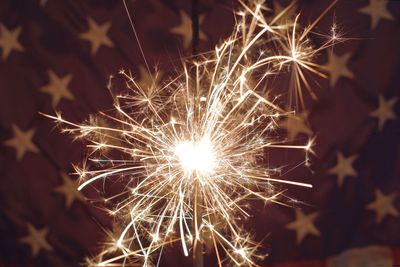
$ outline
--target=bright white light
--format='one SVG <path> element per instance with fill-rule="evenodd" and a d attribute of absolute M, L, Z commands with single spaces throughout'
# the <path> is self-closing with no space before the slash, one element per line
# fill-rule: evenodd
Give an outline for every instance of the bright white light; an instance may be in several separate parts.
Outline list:
<path fill-rule="evenodd" d="M 191 173 L 195 171 L 201 174 L 208 174 L 213 172 L 216 162 L 212 144 L 208 138 L 203 138 L 198 142 L 193 142 L 187 141 L 179 143 L 177 145 L 175 148 L 175 154 L 185 171 Z"/>

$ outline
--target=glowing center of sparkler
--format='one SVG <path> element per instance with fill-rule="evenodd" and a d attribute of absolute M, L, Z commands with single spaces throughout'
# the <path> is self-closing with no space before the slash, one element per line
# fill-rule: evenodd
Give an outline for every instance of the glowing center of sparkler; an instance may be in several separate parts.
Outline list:
<path fill-rule="evenodd" d="M 203 138 L 198 142 L 193 142 L 187 141 L 179 143 L 177 145 L 175 148 L 175 155 L 177 156 L 180 163 L 185 170 L 185 171 L 190 172 L 196 171 L 202 174 L 208 174 L 212 172 L 216 164 L 216 161 L 211 141 L 207 138 Z"/>

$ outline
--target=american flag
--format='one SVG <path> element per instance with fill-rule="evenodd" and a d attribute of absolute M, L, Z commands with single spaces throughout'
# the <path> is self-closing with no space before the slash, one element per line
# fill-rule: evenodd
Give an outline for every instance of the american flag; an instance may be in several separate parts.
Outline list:
<path fill-rule="evenodd" d="M 70 120 L 80 122 L 96 111 L 109 109 L 113 103 L 106 88 L 108 77 L 123 69 L 129 69 L 143 84 L 149 80 L 140 51 L 136 42 L 122 1 L 98 0 L 69 1 L 65 0 L 2 0 L 0 4 L 0 128 L 0 266 L 79 266 L 84 260 L 97 252 L 104 237 L 104 229 L 112 228 L 111 221 L 104 212 L 93 207 L 77 189 L 77 182 L 70 164 L 81 161 L 85 153 L 84 146 L 59 133 L 51 122 L 39 114 L 60 111 Z M 315 30 L 328 32 L 334 21 L 350 40 L 336 45 L 330 53 L 321 54 L 317 61 L 329 67 L 328 79 L 320 82 L 316 92 L 320 100 L 307 103 L 308 109 L 295 120 L 288 119 L 282 124 L 291 138 L 317 136 L 316 155 L 309 170 L 296 170 L 296 174 L 314 185 L 313 189 L 290 189 L 289 194 L 300 201 L 291 208 L 273 205 L 255 207 L 255 214 L 248 227 L 254 230 L 268 254 L 260 266 L 289 267 L 383 267 L 400 266 L 400 121 L 397 117 L 400 113 L 400 0 L 341 0 L 323 19 Z M 132 0 L 127 3 L 147 60 L 151 66 L 156 66 L 165 77 L 180 62 L 180 58 L 190 55 L 191 37 L 190 0 Z M 209 51 L 230 33 L 234 25 L 233 9 L 239 5 L 235 1 L 219 0 L 200 0 L 200 52 Z M 301 22 L 307 24 L 329 4 L 330 0 L 298 0 L 295 10 L 301 13 Z M 188 262 L 178 253 L 163 256 L 160 266 L 187 266 Z M 272 16 L 288 5 L 288 0 L 267 1 Z M 214 261 L 206 259 L 206 266 L 216 266 Z"/>

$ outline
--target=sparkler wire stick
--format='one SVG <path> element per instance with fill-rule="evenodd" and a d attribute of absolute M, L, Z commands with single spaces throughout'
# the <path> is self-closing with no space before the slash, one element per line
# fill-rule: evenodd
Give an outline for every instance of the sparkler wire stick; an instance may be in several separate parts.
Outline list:
<path fill-rule="evenodd" d="M 199 186 L 196 181 L 194 184 L 195 189 L 194 192 L 194 222 L 193 226 L 195 231 L 195 235 L 193 247 L 193 267 L 204 267 L 203 244 L 202 231 L 201 227 L 202 219 L 202 197 L 199 191 Z M 199 51 L 199 34 L 200 30 L 199 19 L 199 5 L 198 0 L 192 0 L 192 54 L 193 60 L 197 60 Z M 196 77 L 197 81 L 197 68 L 194 68 L 192 77 Z M 198 83 L 196 80 L 196 86 L 195 90 L 198 91 Z"/>

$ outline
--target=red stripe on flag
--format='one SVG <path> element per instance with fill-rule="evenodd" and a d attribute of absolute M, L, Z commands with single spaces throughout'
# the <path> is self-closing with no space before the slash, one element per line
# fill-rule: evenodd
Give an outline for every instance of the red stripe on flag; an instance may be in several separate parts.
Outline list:
<path fill-rule="evenodd" d="M 394 267 L 400 267 L 400 248 L 392 248 L 393 262 Z"/>
<path fill-rule="evenodd" d="M 325 267 L 326 265 L 326 264 L 325 260 L 306 260 L 302 261 L 299 261 L 282 263 L 275 265 L 271 266 L 274 267 Z"/>
<path fill-rule="evenodd" d="M 326 260 L 303 260 L 301 261 L 297 261 L 291 262 L 281 263 L 274 265 L 267 265 L 267 267 L 326 267 Z M 391 248 L 392 252 L 392 254 L 393 266 L 386 266 L 389 267 L 400 267 L 400 247 L 398 248 Z"/>

